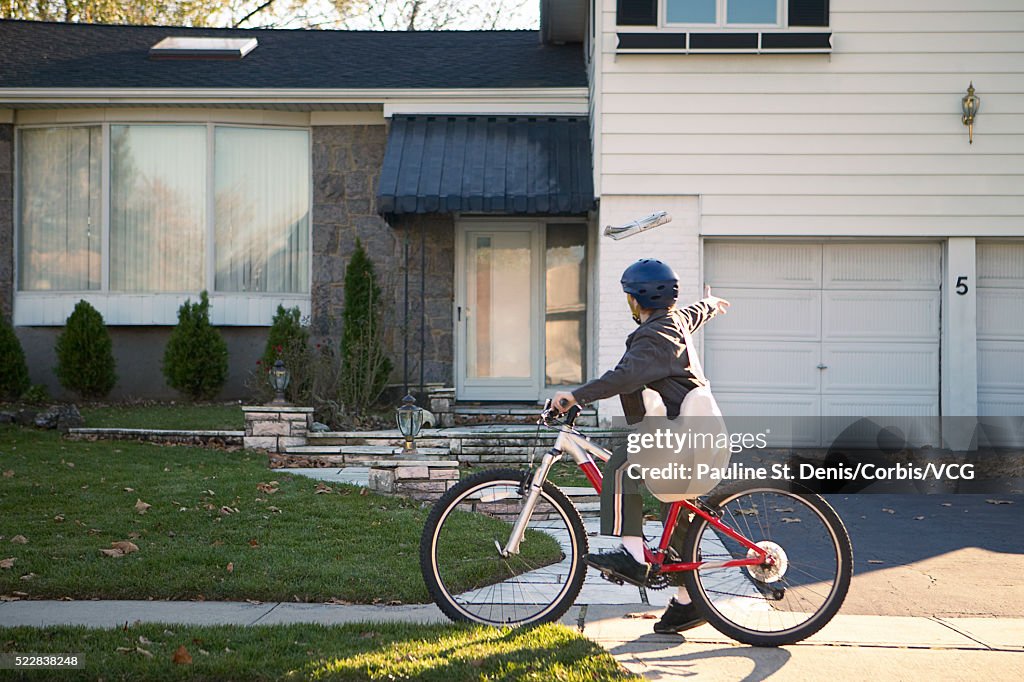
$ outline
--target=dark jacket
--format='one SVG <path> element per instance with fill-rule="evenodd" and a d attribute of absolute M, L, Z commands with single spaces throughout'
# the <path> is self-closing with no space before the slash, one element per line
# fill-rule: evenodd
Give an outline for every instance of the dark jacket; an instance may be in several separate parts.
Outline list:
<path fill-rule="evenodd" d="M 626 338 L 626 351 L 615 368 L 573 391 L 574 398 L 581 404 L 590 403 L 619 394 L 629 424 L 639 422 L 645 415 L 641 391 L 646 387 L 658 391 L 665 405 L 668 418 L 678 417 L 683 399 L 690 389 L 706 384 L 691 372 L 682 326 L 692 334 L 717 313 L 717 307 L 702 300 L 681 309 L 659 309 Z"/>

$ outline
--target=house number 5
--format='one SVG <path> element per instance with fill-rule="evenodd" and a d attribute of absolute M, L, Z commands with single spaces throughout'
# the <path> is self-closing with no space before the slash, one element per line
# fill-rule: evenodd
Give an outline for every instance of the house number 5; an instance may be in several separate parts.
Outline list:
<path fill-rule="evenodd" d="M 968 293 L 969 288 L 966 282 L 968 278 L 967 276 L 959 276 L 957 280 L 955 289 L 957 294 L 962 296 Z"/>

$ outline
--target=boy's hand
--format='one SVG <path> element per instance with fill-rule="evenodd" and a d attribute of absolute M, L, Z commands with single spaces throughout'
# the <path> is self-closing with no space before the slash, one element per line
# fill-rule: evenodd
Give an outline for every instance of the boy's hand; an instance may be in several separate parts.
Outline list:
<path fill-rule="evenodd" d="M 704 300 L 715 307 L 717 314 L 725 314 L 730 306 L 731 305 L 728 301 L 712 295 L 710 285 L 705 285 L 705 296 Z"/>
<path fill-rule="evenodd" d="M 560 391 L 555 393 L 552 399 L 552 405 L 558 410 L 563 413 L 570 409 L 572 406 L 578 403 L 571 392 L 564 391 Z"/>

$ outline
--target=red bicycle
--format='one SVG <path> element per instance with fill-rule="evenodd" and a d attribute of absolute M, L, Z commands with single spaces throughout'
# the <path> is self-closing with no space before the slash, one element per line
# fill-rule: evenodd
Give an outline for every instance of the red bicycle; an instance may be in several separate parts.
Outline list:
<path fill-rule="evenodd" d="M 718 487 L 706 497 L 671 503 L 658 546 L 644 550 L 652 567 L 645 588 L 660 589 L 669 586 L 669 574 L 678 573 L 707 621 L 722 633 L 738 641 L 755 646 L 776 646 L 798 642 L 820 630 L 837 613 L 850 587 L 853 559 L 849 536 L 839 516 L 823 498 L 784 483 L 743 481 Z M 607 461 L 611 454 L 580 433 L 574 425 L 578 407 L 561 416 L 548 402 L 537 423 L 558 431 L 554 446 L 530 469 L 490 469 L 465 479 L 446 492 L 430 511 L 421 539 L 421 571 L 432 599 L 452 620 L 497 625 L 525 625 L 557 620 L 572 606 L 584 584 L 588 537 L 579 513 L 567 496 L 547 478 L 553 464 L 566 455 L 574 460 L 595 490 L 601 491 L 602 477 L 595 460 Z M 681 514 L 693 514 L 680 557 L 669 545 Z"/>

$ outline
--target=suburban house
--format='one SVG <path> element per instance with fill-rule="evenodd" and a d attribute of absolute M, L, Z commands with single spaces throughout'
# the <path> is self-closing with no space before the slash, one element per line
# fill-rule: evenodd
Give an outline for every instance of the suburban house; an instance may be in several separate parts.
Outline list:
<path fill-rule="evenodd" d="M 92 300 L 115 328 L 125 394 L 159 393 L 159 353 L 179 302 L 205 287 L 212 292 L 215 317 L 232 345 L 236 390 L 277 304 L 300 305 L 321 338 L 336 338 L 345 263 L 357 236 L 367 244 L 386 285 L 398 371 L 405 342 L 428 381 L 454 386 L 458 401 L 535 401 L 613 366 L 632 325 L 617 281 L 625 265 L 642 256 L 662 257 L 681 273 L 683 298 L 696 299 L 705 283 L 733 303 L 733 311 L 706 328 L 704 365 L 726 412 L 759 415 L 1024 415 L 1024 41 L 1024 7 L 1014 0 L 980 0 L 969 7 L 947 0 L 552 0 L 542 2 L 539 32 L 375 33 L 205 30 L 0 22 L 0 297 L 29 354 L 34 381 L 48 381 L 54 335 L 78 298 Z M 674 222 L 621 242 L 602 239 L 601 228 L 665 210 Z M 962 122 L 962 100 L 972 84 L 981 103 L 971 128 Z M 229 39 L 176 42 L 158 48 L 165 37 Z M 602 419 L 619 414 L 617 401 L 604 402 Z M 404 327 L 406 274 L 412 313 Z"/>
<path fill-rule="evenodd" d="M 173 397 L 160 372 L 162 352 L 179 304 L 206 288 L 212 297 L 212 317 L 230 344 L 231 376 L 224 397 L 245 397 L 244 382 L 261 353 L 276 306 L 298 306 L 321 341 L 339 343 L 344 273 L 357 238 L 366 246 L 383 285 L 385 332 L 401 382 L 407 348 L 411 379 L 435 384 L 458 385 L 465 399 L 537 400 L 547 383 L 579 383 L 587 370 L 588 272 L 593 194 L 585 64 L 580 44 L 552 44 L 535 31 L 439 32 L 234 31 L 0 21 L 0 299 L 25 347 L 33 379 L 60 393 L 52 372 L 56 337 L 77 300 L 90 300 L 112 329 L 120 379 L 115 396 Z M 518 315 L 547 309 L 550 353 Z M 545 277 L 561 285 L 542 303 Z"/>

